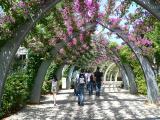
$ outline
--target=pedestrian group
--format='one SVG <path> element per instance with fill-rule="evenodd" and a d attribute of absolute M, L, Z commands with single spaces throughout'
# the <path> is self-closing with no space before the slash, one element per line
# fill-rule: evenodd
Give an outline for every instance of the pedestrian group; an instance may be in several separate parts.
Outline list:
<path fill-rule="evenodd" d="M 78 104 L 79 106 L 83 106 L 84 104 L 84 95 L 85 87 L 89 93 L 90 96 L 93 95 L 93 90 L 97 91 L 96 92 L 96 96 L 98 97 L 100 96 L 100 92 L 101 88 L 102 80 L 103 73 L 99 71 L 101 70 L 100 69 L 98 66 L 96 72 L 92 73 L 91 71 L 84 71 L 82 68 L 80 73 L 77 71 L 75 71 L 76 75 L 74 83 L 74 93 L 77 97 L 78 95 Z M 56 75 L 54 75 L 52 80 L 51 80 L 47 82 L 51 82 L 51 91 L 53 94 L 53 96 L 54 106 L 58 105 L 56 103 L 57 86 L 57 80 L 58 82 Z"/>
<path fill-rule="evenodd" d="M 93 95 L 93 90 L 96 90 L 96 96 L 98 97 L 100 96 L 100 92 L 102 83 L 102 78 L 103 74 L 104 73 L 100 72 L 100 68 L 98 66 L 96 72 L 92 73 L 90 72 L 92 71 L 86 71 L 86 72 L 82 69 L 80 73 L 78 74 L 77 75 L 76 80 L 74 84 L 74 93 L 77 97 L 78 95 L 78 104 L 79 106 L 83 106 L 84 104 L 84 94 L 85 86 L 89 93 L 89 95 Z"/>

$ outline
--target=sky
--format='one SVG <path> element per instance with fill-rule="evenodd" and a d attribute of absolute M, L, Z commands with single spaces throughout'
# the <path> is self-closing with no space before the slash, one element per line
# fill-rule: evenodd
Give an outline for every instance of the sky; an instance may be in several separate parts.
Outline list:
<path fill-rule="evenodd" d="M 101 27 L 103 26 L 98 25 L 96 31 L 95 32 L 95 36 L 99 34 L 101 32 L 105 34 L 106 33 L 109 31 L 106 29 L 102 30 L 104 29 Z M 117 35 L 112 35 L 112 37 L 108 39 L 111 41 L 115 42 L 119 44 L 120 44 L 124 41 L 121 39 L 119 39 L 115 36 Z M 104 10 L 104 5 L 108 3 L 107 2 L 106 0 L 101 0 L 100 5 L 100 12 L 103 12 Z M 130 6 L 129 11 L 129 13 L 134 13 L 136 8 L 137 8 L 135 2 L 134 4 Z M 108 35 L 106 35 L 104 36 L 108 38 Z M 103 30 L 103 32 L 101 31 Z M 114 16 L 113 15 L 113 17 L 114 17 Z M 123 22 L 122 23 L 123 25 Z"/>

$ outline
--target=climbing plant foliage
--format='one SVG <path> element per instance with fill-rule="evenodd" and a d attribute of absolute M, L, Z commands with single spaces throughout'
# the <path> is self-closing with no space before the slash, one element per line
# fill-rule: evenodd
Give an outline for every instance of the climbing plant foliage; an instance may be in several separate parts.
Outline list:
<path fill-rule="evenodd" d="M 28 56 L 27 71 L 28 78 L 27 82 L 29 94 L 31 92 L 34 82 L 35 76 L 36 78 L 37 72 L 39 67 L 42 62 L 42 58 L 41 60 L 42 56 L 41 55 L 33 52 L 34 51 L 29 51 Z"/>
<path fill-rule="evenodd" d="M 51 82 L 47 82 L 52 80 L 54 75 L 56 75 L 56 73 L 58 69 L 60 66 L 60 65 L 53 62 L 49 67 L 46 74 L 45 79 L 42 86 L 42 92 L 41 90 L 42 94 L 50 93 L 51 91 Z"/>

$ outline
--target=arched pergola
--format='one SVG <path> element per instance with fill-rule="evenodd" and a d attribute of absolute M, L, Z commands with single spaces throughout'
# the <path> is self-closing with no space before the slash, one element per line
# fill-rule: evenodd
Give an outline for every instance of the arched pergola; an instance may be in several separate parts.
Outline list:
<path fill-rule="evenodd" d="M 137 94 L 138 92 L 135 80 L 134 73 L 131 67 L 128 63 L 124 63 L 120 62 L 122 61 L 117 51 L 112 49 L 111 47 L 111 50 L 117 58 L 119 58 L 120 61 L 116 63 L 121 69 L 122 71 L 122 73 L 121 73 L 123 77 L 123 79 L 126 79 L 127 83 L 126 85 L 124 84 L 126 87 L 127 88 L 129 88 L 131 94 Z M 128 83 L 128 87 L 127 85 Z"/>
<path fill-rule="evenodd" d="M 129 41 L 127 36 L 122 30 L 118 29 L 111 29 L 104 25 L 100 23 L 104 28 L 106 28 L 117 35 L 120 38 L 126 42 L 127 44 L 131 49 L 137 58 L 137 59 L 139 62 L 141 66 L 144 73 L 145 78 L 147 85 L 147 94 L 150 101 L 150 102 L 155 103 L 158 101 L 158 97 L 159 93 L 158 86 L 157 84 L 155 75 L 153 69 L 150 64 L 147 58 L 143 56 L 142 51 L 142 50 L 131 41 Z"/>
<path fill-rule="evenodd" d="M 106 78 L 109 71 L 115 64 L 113 63 L 111 63 L 107 68 L 104 74 L 104 81 L 106 81 Z"/>
<path fill-rule="evenodd" d="M 23 43 L 24 39 L 30 31 L 35 25 L 44 15 L 46 13 L 55 5 L 62 0 L 53 0 L 41 7 L 41 9 L 33 16 L 35 17 L 31 19 L 19 28 L 15 34 L 13 40 L 9 40 L 0 50 L 0 62 L 1 60 L 0 67 L 0 99 L 2 98 L 3 90 L 9 67 L 17 50 L 22 43 Z M 150 65 L 148 61 L 145 57 L 141 55 L 142 51 L 136 46 L 131 42 L 129 42 L 128 45 L 133 51 L 136 55 L 139 61 L 140 62 L 144 72 L 147 84 L 148 90 L 148 97 L 150 101 L 155 103 L 157 102 L 158 92 L 158 88 L 155 80 L 155 76 L 151 66 Z M 134 1 L 143 7 L 160 20 L 159 4 L 155 4 L 150 0 L 143 1 L 141 0 L 132 0 Z M 37 76 L 42 76 L 40 78 L 44 78 L 43 77 L 45 74 L 45 70 L 43 71 L 41 71 L 41 68 L 42 66 L 44 69 L 44 64 L 48 64 L 45 67 L 46 70 L 51 62 L 51 60 L 48 60 L 41 64 L 41 65 L 38 71 Z M 118 34 L 117 35 L 125 41 L 127 41 L 127 37 L 120 31 L 112 30 L 111 31 Z M 51 51 L 51 52 L 55 53 L 55 50 Z M 37 84 L 38 84 L 43 82 L 37 82 Z M 60 45 L 64 46 L 63 45 L 62 42 Z M 40 75 L 41 72 L 44 73 Z M 36 77 L 37 80 L 39 77 Z M 0 103 L 1 105 L 1 101 Z"/>
<path fill-rule="evenodd" d="M 39 68 L 38 73 L 37 71 L 37 76 L 36 76 L 34 85 L 32 91 L 31 95 L 31 99 L 30 102 L 32 103 L 36 103 L 36 104 L 40 102 L 41 88 L 44 78 L 47 72 L 48 68 L 52 61 L 53 60 L 45 60 L 47 61 L 43 61 Z M 63 44 L 67 44 L 65 42 L 61 42 L 57 44 L 56 43 L 56 47 L 50 51 L 52 56 L 55 57 L 57 54 L 59 50 L 60 49 L 65 45 Z M 57 73 L 57 78 L 59 79 L 61 78 L 61 74 L 64 66 L 63 64 L 61 69 L 60 67 L 60 69 Z M 67 41 L 67 42 L 71 40 L 73 36 L 76 36 L 80 33 L 74 33 L 71 38 L 70 36 L 69 36 L 66 41 Z M 91 28 L 95 25 L 92 25 L 90 26 L 85 30 L 93 29 Z M 71 78 L 70 78 L 66 80 L 68 81 L 67 82 L 69 82 Z M 58 74 L 60 71 L 60 75 Z M 46 65 L 44 68 L 45 63 Z M 73 68 L 72 72 L 74 70 Z M 67 87 L 69 87 L 68 84 Z"/>

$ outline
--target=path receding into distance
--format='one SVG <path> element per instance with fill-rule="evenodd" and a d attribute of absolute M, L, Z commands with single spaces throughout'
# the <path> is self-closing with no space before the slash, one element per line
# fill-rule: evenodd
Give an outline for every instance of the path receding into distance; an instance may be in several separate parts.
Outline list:
<path fill-rule="evenodd" d="M 85 101 L 84 106 L 78 106 L 77 102 L 77 98 L 73 94 L 73 90 L 60 90 L 57 96 L 57 106 L 54 106 L 53 103 L 52 99 L 52 95 L 47 95 L 42 97 L 41 102 L 39 105 L 28 105 L 23 109 L 17 113 L 9 117 L 2 119 L 5 120 L 84 120 L 90 120 L 94 119 L 107 120 L 116 120 L 133 119 L 138 120 L 136 119 L 149 120 L 160 120 L 160 106 L 153 105 L 149 104 L 147 104 L 146 99 L 146 97 L 142 96 L 138 96 L 129 94 L 127 90 L 124 90 L 119 88 L 109 87 L 108 85 L 104 85 L 102 89 L 102 95 L 98 98 L 96 98 L 95 94 L 91 96 L 88 95 L 88 92 L 85 93 Z"/>

